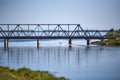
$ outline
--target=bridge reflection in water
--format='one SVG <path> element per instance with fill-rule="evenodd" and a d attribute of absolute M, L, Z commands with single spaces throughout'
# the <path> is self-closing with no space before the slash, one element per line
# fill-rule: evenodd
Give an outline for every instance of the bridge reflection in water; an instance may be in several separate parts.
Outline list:
<path fill-rule="evenodd" d="M 3 49 L 5 48 L 0 48 L 0 65 L 9 66 L 13 68 L 28 67 L 34 69 L 47 70 L 51 69 L 49 70 L 53 70 L 57 71 L 55 69 L 63 68 L 66 69 L 72 68 L 72 66 L 76 67 L 80 67 L 80 64 L 87 64 L 87 62 L 91 60 L 93 61 L 97 61 L 99 58 L 101 54 L 97 54 L 103 51 L 102 50 L 101 48 L 89 47 L 81 47 L 83 48 L 77 47 L 72 48 L 62 47 L 42 47 L 38 49 L 36 48 L 29 48 L 25 47 L 23 48 L 19 47 L 21 48 L 17 48 L 13 47 L 15 48 Z"/>

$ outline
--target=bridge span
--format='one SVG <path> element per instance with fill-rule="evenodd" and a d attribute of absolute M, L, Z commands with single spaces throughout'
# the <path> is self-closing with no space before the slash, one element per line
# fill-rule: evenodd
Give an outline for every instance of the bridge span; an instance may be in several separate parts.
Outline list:
<path fill-rule="evenodd" d="M 87 45 L 89 45 L 90 40 L 93 39 L 98 39 L 102 40 L 107 39 L 112 39 L 116 37 L 108 37 L 103 34 L 109 31 L 107 30 L 86 30 L 82 28 L 80 24 L 0 24 L 0 39 L 4 39 L 4 47 L 7 48 L 8 48 L 8 45 L 9 39 L 36 39 L 37 41 L 37 47 L 39 47 L 40 43 L 39 45 L 39 40 L 42 39 L 68 39 L 68 44 L 72 44 L 72 39 L 85 39 L 87 41 Z"/>

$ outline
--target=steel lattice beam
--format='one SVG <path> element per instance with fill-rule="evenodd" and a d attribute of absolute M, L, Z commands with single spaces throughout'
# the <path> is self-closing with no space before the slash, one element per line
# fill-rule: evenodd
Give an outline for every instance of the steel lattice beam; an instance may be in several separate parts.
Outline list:
<path fill-rule="evenodd" d="M 0 24 L 0 39 L 6 39 L 4 38 L 13 39 L 38 39 L 38 38 L 43 39 L 70 39 L 68 38 L 77 39 L 109 39 L 114 37 L 106 37 L 102 34 L 104 33 L 108 31 L 109 30 L 85 30 L 79 25 L 81 24 Z"/>

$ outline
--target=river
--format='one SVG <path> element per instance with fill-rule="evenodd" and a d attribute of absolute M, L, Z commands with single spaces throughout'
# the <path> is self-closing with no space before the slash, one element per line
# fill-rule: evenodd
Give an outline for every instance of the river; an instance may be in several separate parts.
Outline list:
<path fill-rule="evenodd" d="M 3 46 L 3 42 L 0 42 L 0 65 L 3 66 L 9 66 L 10 68 L 17 69 L 22 67 L 26 67 L 31 69 L 34 70 L 39 70 L 48 71 L 56 76 L 60 77 L 63 76 L 71 80 L 120 80 L 120 47 L 114 47 L 96 46 L 86 46 L 85 43 L 86 45 L 85 41 L 81 41 L 81 43 L 79 40 L 73 41 L 73 44 L 71 48 L 70 49 L 66 43 L 68 43 L 67 40 L 52 40 L 50 41 L 41 41 L 40 46 L 40 48 L 36 48 L 36 41 L 24 42 L 11 42 L 9 43 L 9 47 L 8 49 L 4 49 Z"/>

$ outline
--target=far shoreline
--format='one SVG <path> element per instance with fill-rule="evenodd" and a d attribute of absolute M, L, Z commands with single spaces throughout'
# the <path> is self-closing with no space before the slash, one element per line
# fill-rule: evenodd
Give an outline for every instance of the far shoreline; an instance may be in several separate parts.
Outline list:
<path fill-rule="evenodd" d="M 120 38 L 116 39 L 110 39 L 102 41 L 96 41 L 90 43 L 94 45 L 107 46 L 112 46 L 119 47 L 120 45 Z"/>

